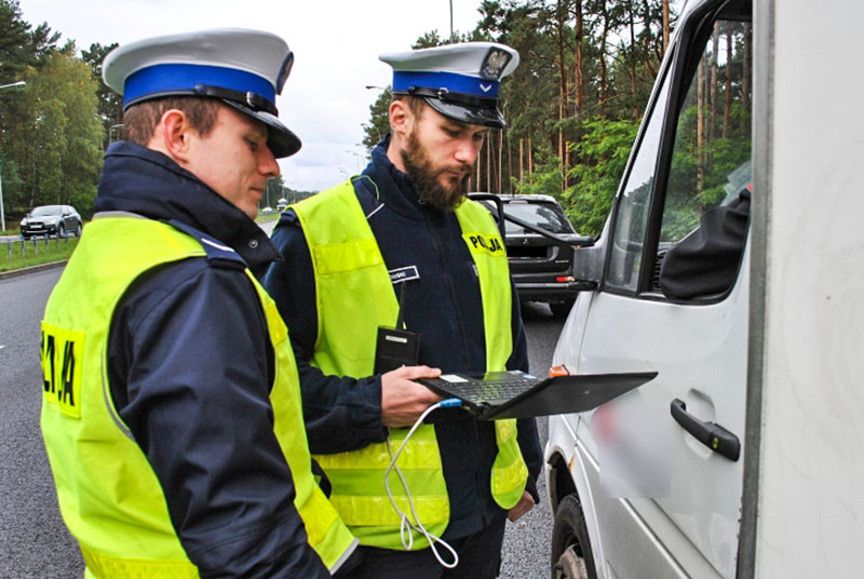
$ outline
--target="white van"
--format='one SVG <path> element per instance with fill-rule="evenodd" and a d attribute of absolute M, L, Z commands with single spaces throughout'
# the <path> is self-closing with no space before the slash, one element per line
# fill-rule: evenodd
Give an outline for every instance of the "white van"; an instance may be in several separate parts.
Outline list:
<path fill-rule="evenodd" d="M 864 74 L 859 69 L 864 3 L 848 0 L 824 4 L 802 0 L 690 0 L 683 9 L 605 228 L 594 246 L 576 250 L 576 277 L 584 286 L 565 324 L 552 361 L 573 373 L 658 372 L 657 379 L 592 412 L 551 417 L 546 452 L 550 498 L 555 514 L 551 576 L 609 579 L 847 577 L 864 577 L 864 369 Z M 740 212 L 751 190 L 753 207 L 747 228 L 719 241 L 710 232 L 729 233 L 725 218 Z"/>

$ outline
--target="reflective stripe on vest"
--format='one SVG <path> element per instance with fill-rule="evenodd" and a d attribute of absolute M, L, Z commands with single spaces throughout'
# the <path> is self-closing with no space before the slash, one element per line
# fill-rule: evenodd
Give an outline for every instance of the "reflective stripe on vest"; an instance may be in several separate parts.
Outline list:
<path fill-rule="evenodd" d="M 42 326 L 43 403 L 41 424 L 64 521 L 81 548 L 89 577 L 198 577 L 197 569 L 188 558 L 171 524 L 165 499 L 155 473 L 113 406 L 107 377 L 106 360 L 109 327 L 115 307 L 130 285 L 141 275 L 158 265 L 206 255 L 198 241 L 163 223 L 135 217 L 107 217 L 95 219 L 88 227 L 49 299 Z M 309 541 L 330 569 L 337 567 L 353 548 L 354 539 L 313 480 L 305 431 L 303 427 L 296 370 L 291 350 L 287 345 L 287 332 L 271 299 L 247 270 L 247 274 L 261 300 L 273 348 L 277 354 L 275 379 L 271 392 L 275 432 L 293 474 L 296 491 L 295 503 L 306 526 Z"/>
<path fill-rule="evenodd" d="M 319 331 L 311 363 L 329 375 L 364 377 L 373 374 L 375 344 L 378 326 L 394 326 L 399 308 L 387 268 L 350 181 L 292 206 L 303 227 L 314 269 Z M 387 499 L 382 478 L 390 459 L 386 443 L 378 443 L 356 451 L 316 456 L 334 487 L 331 499 L 345 522 L 364 545 L 400 550 L 399 517 Z M 502 370 L 512 351 L 511 294 L 507 261 L 500 236 L 488 211 L 474 202 L 465 202 L 455 211 L 480 278 L 488 370 Z M 406 478 L 419 518 L 431 533 L 440 536 L 448 526 L 450 510 L 437 442 L 433 425 L 423 425 L 417 430 L 397 463 Z M 515 420 L 496 421 L 496 438 L 499 450 L 493 467 L 491 492 L 497 503 L 505 509 L 512 507 L 523 494 L 528 472 L 517 443 Z M 410 512 L 402 485 L 394 473 L 389 484 L 402 511 Z M 402 442 L 407 429 L 389 429 L 389 440 L 394 449 Z M 429 545 L 424 537 L 417 536 L 414 542 L 415 550 Z"/>

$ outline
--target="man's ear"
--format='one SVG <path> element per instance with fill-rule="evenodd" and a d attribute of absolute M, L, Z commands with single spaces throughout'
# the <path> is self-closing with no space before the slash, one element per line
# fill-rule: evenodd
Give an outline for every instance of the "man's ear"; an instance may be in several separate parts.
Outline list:
<path fill-rule="evenodd" d="M 390 105 L 389 112 L 390 129 L 392 134 L 403 138 L 410 130 L 414 119 L 410 108 L 406 102 L 398 100 L 394 100 Z"/>
<path fill-rule="evenodd" d="M 177 162 L 182 166 L 189 158 L 189 152 L 193 139 L 198 136 L 198 131 L 192 127 L 185 112 L 177 109 L 172 109 L 165 112 L 155 130 L 153 136 L 155 147 Z"/>

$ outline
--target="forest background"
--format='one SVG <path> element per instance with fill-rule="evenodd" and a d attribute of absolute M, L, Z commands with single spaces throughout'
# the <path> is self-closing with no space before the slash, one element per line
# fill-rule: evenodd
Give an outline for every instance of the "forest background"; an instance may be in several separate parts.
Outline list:
<path fill-rule="evenodd" d="M 483 146 L 470 189 L 500 193 L 552 194 L 561 202 L 579 233 L 598 235 L 613 199 L 677 18 L 676 3 L 663 0 L 487 0 L 480 2 L 475 30 L 447 37 L 434 30 L 418 38 L 415 47 L 433 46 L 456 40 L 490 40 L 506 43 L 520 51 L 521 65 L 503 85 L 503 106 L 508 128 L 491 133 Z M 101 84 L 101 62 L 114 45 L 94 44 L 80 51 L 73 41 L 58 46 L 60 35 L 44 23 L 35 26 L 23 20 L 17 0 L 0 0 L 0 83 L 24 79 L 25 87 L 0 89 L 0 167 L 7 216 L 18 217 L 37 204 L 68 203 L 90 215 L 105 146 L 122 134 L 120 99 Z M 727 169 L 732 162 L 723 158 L 738 125 L 744 126 L 729 98 L 734 91 L 750 91 L 733 80 L 748 77 L 730 70 L 741 65 L 749 48 L 728 44 L 730 52 L 719 66 L 716 59 L 700 74 L 706 87 L 721 87 L 701 94 L 683 117 L 698 125 L 693 142 L 676 162 L 689 168 L 686 172 L 699 192 L 706 174 Z M 386 111 L 391 95 L 385 88 L 370 109 L 362 143 L 370 150 L 387 132 Z M 285 195 L 290 201 L 305 195 L 291 190 L 278 178 L 268 188 L 270 203 Z M 715 30 L 714 44 L 723 31 Z"/>
<path fill-rule="evenodd" d="M 479 6 L 480 20 L 472 32 L 456 36 L 455 40 L 489 40 L 505 43 L 519 50 L 521 62 L 514 74 L 502 83 L 503 111 L 509 127 L 491 134 L 480 153 L 469 190 L 499 193 L 548 194 L 558 198 L 579 234 L 597 236 L 602 229 L 619 184 L 678 16 L 679 3 L 666 0 L 485 0 Z M 697 221 L 702 207 L 716 204 L 725 195 L 722 186 L 708 187 L 704 183 L 725 183 L 726 175 L 742 163 L 741 152 L 750 150 L 741 144 L 749 141 L 749 34 L 738 35 L 717 25 L 709 42 L 710 58 L 699 66 L 695 98 L 684 103 L 677 135 L 688 140 L 677 145 L 674 161 L 678 189 L 696 192 L 697 205 L 682 206 L 677 220 L 687 229 Z M 386 132 L 390 92 L 385 90 L 370 108 L 370 118 L 364 126 L 364 145 L 371 149 Z M 435 46 L 452 40 L 433 31 L 416 40 L 415 48 Z"/>

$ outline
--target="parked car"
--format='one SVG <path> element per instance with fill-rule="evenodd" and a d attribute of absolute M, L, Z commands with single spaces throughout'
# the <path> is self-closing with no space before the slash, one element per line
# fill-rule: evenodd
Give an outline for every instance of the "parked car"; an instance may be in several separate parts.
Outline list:
<path fill-rule="evenodd" d="M 21 236 L 25 239 L 35 236 L 53 236 L 64 237 L 68 235 L 80 236 L 82 229 L 82 221 L 80 216 L 74 208 L 68 205 L 47 205 L 34 208 L 21 220 L 20 225 Z"/>
<path fill-rule="evenodd" d="M 536 301 L 548 303 L 554 315 L 561 317 L 566 316 L 574 302 L 578 291 L 573 272 L 573 248 L 561 244 L 550 238 L 529 230 L 506 219 L 505 240 L 511 273 L 521 301 Z M 560 238 L 576 242 L 580 239 L 559 203 L 553 197 L 546 195 L 498 195 L 502 202 L 505 215 L 514 217 L 556 235 Z"/>

